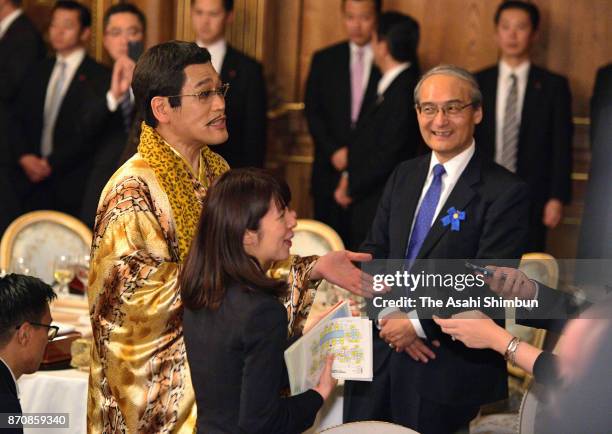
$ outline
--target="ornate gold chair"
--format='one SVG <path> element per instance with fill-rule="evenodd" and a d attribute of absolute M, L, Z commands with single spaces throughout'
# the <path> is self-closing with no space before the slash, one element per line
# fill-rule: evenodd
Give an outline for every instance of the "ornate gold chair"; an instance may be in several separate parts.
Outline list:
<path fill-rule="evenodd" d="M 323 255 L 331 251 L 343 250 L 344 246 L 340 236 L 329 226 L 319 221 L 308 219 L 298 219 L 296 228 L 294 230 L 294 237 L 292 241 L 292 245 L 291 253 L 304 256 L 316 254 L 317 255 Z"/>
<path fill-rule="evenodd" d="M 56 255 L 65 255 L 78 256 L 89 254 L 92 238 L 92 232 L 87 226 L 77 219 L 69 215 L 54 211 L 35 211 L 23 215 L 12 222 L 4 233 L 0 242 L 0 268 L 10 272 L 12 262 L 17 258 L 23 258 L 30 270 L 30 274 L 38 277 L 49 284 L 53 283 L 53 262 Z"/>
<path fill-rule="evenodd" d="M 302 256 L 317 255 L 321 256 L 331 251 L 344 250 L 344 245 L 342 240 L 333 228 L 319 221 L 308 219 L 298 219 L 296 228 L 294 230 L 294 236 L 292 243 L 291 253 Z M 321 312 L 341 298 L 350 298 L 354 296 L 347 291 L 324 280 L 319 286 L 311 312 L 316 314 Z"/>

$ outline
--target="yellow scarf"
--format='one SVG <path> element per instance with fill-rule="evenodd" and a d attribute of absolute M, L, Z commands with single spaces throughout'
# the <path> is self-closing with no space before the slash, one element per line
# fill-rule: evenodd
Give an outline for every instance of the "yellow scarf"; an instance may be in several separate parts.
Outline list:
<path fill-rule="evenodd" d="M 168 197 L 175 223 L 179 262 L 183 262 L 188 252 L 192 240 L 196 232 L 202 207 L 202 201 L 208 189 L 217 177 L 229 170 L 229 166 L 222 157 L 212 151 L 205 145 L 202 149 L 200 155 L 199 173 L 196 178 L 188 162 L 163 139 L 154 129 L 143 122 L 138 149 L 139 153 L 152 169 L 162 188 Z"/>

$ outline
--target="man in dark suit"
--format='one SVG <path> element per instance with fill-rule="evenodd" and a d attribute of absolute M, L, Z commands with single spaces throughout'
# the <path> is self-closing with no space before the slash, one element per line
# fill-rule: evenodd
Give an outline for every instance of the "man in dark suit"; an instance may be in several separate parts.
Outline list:
<path fill-rule="evenodd" d="M 539 23 L 539 11 L 533 3 L 513 0 L 504 2 L 499 7 L 495 16 L 496 38 L 501 54 L 499 64 L 485 69 L 475 74 L 484 96 L 483 102 L 484 118 L 477 131 L 476 138 L 479 152 L 487 159 L 492 159 L 518 175 L 530 185 L 532 205 L 530 220 L 529 251 L 544 251 L 546 242 L 546 228 L 555 228 L 562 219 L 563 204 L 571 200 L 571 146 L 573 131 L 570 90 L 567 79 L 530 63 L 530 49 L 535 39 Z"/>
<path fill-rule="evenodd" d="M 105 96 L 100 102 L 98 119 L 103 122 L 103 134 L 98 143 L 83 200 L 83 204 L 80 216 L 82 221 L 93 228 L 94 220 L 99 198 L 103 188 L 108 180 L 119 166 L 121 157 L 128 144 L 128 137 L 140 128 L 135 124 L 134 96 L 130 88 L 136 59 L 130 58 L 129 45 L 134 43 L 136 47 L 141 46 L 144 40 L 146 28 L 146 19 L 143 13 L 134 5 L 130 3 L 120 3 L 110 7 L 105 13 L 103 21 L 104 29 L 103 45 L 114 63 L 110 87 Z M 131 53 L 134 57 L 139 53 Z"/>
<path fill-rule="evenodd" d="M 18 163 L 14 180 L 24 204 L 24 210 L 47 209 L 56 210 L 79 216 L 85 184 L 91 165 L 96 137 L 101 124 L 97 111 L 93 109 L 104 95 L 109 86 L 110 74 L 107 69 L 87 56 L 83 46 L 90 35 L 91 17 L 89 10 L 77 1 L 57 1 L 53 9 L 49 34 L 51 44 L 56 53 L 55 58 L 46 59 L 32 71 L 27 80 L 29 84 L 22 89 L 15 107 L 16 126 L 12 129 L 14 156 Z"/>
<path fill-rule="evenodd" d="M 612 258 L 612 223 L 609 218 L 612 213 L 612 173 L 610 169 L 612 165 L 612 64 L 600 68 L 597 74 L 591 102 L 591 164 L 578 245 L 576 279 L 576 284 L 612 285 L 612 268 L 609 263 Z"/>
<path fill-rule="evenodd" d="M 348 207 L 350 214 L 349 218 L 350 224 L 349 243 L 350 249 L 357 249 L 364 240 L 371 225 L 386 182 L 396 165 L 400 162 L 416 156 L 420 138 L 415 111 L 410 101 L 420 74 L 416 55 L 419 36 L 419 25 L 411 17 L 395 12 L 388 12 L 381 15 L 372 43 L 375 63 L 383 74 L 377 86 L 377 98 L 375 103 L 364 109 L 363 114 L 354 132 L 348 151 L 348 166 L 342 174 L 335 192 L 336 202 L 343 207 Z"/>
<path fill-rule="evenodd" d="M 191 0 L 192 23 L 198 45 L 209 50 L 215 70 L 219 72 L 222 82 L 230 85 L 226 98 L 226 113 L 229 138 L 227 142 L 216 147 L 215 151 L 225 158 L 231 167 L 263 167 L 265 159 L 266 145 L 266 125 L 267 97 L 262 67 L 259 62 L 229 45 L 225 39 L 225 28 L 233 18 L 234 0 Z"/>
<path fill-rule="evenodd" d="M 375 101 L 377 84 L 381 73 L 373 63 L 374 56 L 371 41 L 381 7 L 381 0 L 342 0 L 343 20 L 349 40 L 334 45 L 314 53 L 306 86 L 305 109 L 309 129 L 315 145 L 315 152 L 311 180 L 311 192 L 314 204 L 314 218 L 329 225 L 339 233 L 345 242 L 349 245 L 348 213 L 334 200 L 334 193 L 342 173 L 348 167 L 348 151 L 352 134 L 360 119 L 362 112 Z"/>
<path fill-rule="evenodd" d="M 602 121 L 602 113 L 610 107 L 612 106 L 612 64 L 600 67 L 596 75 L 594 88 L 591 100 L 591 130 L 590 134 L 592 147 L 593 146 L 597 136 L 600 125 L 608 132 L 612 130 L 610 126 Z M 608 137 L 612 135 L 612 134 L 608 133 Z"/>
<path fill-rule="evenodd" d="M 360 250 L 371 253 L 375 259 L 397 259 L 411 264 L 433 259 L 517 259 L 522 255 L 527 237 L 528 203 L 527 186 L 514 175 L 495 164 L 482 160 L 475 151 L 474 128 L 482 119 L 481 95 L 475 80 L 466 70 L 444 65 L 435 68 L 424 75 L 415 88 L 415 100 L 420 131 L 432 153 L 400 164 L 389 178 L 369 235 Z M 344 421 L 377 419 L 399 423 L 422 433 L 452 433 L 466 426 L 477 413 L 481 404 L 506 398 L 507 380 L 505 363 L 502 357 L 489 350 L 472 350 L 440 333 L 440 329 L 419 309 L 406 312 L 394 310 L 381 311 L 377 317 L 379 330 L 374 328 L 374 377 L 372 382 L 347 382 L 345 388 Z M 446 217 L 452 214 L 458 221 L 450 225 Z M 408 264 L 408 269 L 413 273 L 418 272 Z"/>
<path fill-rule="evenodd" d="M 9 115 L 16 96 L 29 69 L 43 57 L 45 49 L 41 36 L 33 25 L 20 8 L 21 0 L 0 0 L 0 131 L 6 132 L 11 122 Z M 9 175 L 10 169 L 10 162 L 14 159 L 10 151 L 8 136 L 4 134 L 0 139 L 0 195 L 3 199 L 0 209 L 0 234 L 2 234 L 8 225 L 21 214 L 21 205 L 16 193 Z"/>
<path fill-rule="evenodd" d="M 47 342 L 53 339 L 57 333 L 57 328 L 49 325 L 52 320 L 49 308 L 49 304 L 56 296 L 51 287 L 37 278 L 14 274 L 0 277 L 0 413 L 22 414 L 22 410 L 19 400 L 16 382 L 21 375 L 34 373 L 38 368 L 43 358 Z M 2 433 L 23 433 L 22 428 L 18 427 L 7 431 L 3 429 Z"/>
<path fill-rule="evenodd" d="M 10 105 L 14 102 L 15 97 L 20 89 L 28 71 L 35 64 L 44 56 L 45 50 L 44 44 L 39 33 L 20 7 L 21 0 L 0 0 L 0 101 Z"/>

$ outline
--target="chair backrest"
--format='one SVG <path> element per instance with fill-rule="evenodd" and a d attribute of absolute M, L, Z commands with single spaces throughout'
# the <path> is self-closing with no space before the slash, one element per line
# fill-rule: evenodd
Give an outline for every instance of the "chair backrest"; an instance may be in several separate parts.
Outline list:
<path fill-rule="evenodd" d="M 326 429 L 320 432 L 327 434 L 417 434 L 419 433 L 411 429 L 398 425 L 386 422 L 376 421 L 364 421 L 358 422 L 347 423 Z"/>
<path fill-rule="evenodd" d="M 344 246 L 340 236 L 329 226 L 319 221 L 307 219 L 298 219 L 296 228 L 294 228 L 294 237 L 292 241 L 291 253 L 302 256 L 315 255 L 323 255 L 331 251 L 343 250 Z"/>
<path fill-rule="evenodd" d="M 31 275 L 38 277 L 49 284 L 53 283 L 53 261 L 57 255 L 84 255 L 89 254 L 92 238 L 92 232 L 87 226 L 77 219 L 69 215 L 55 211 L 35 211 L 23 215 L 12 222 L 3 235 L 0 244 L 0 268 L 10 271 L 12 262 L 17 258 L 24 258 L 28 265 Z"/>
<path fill-rule="evenodd" d="M 527 253 L 522 256 L 519 268 L 531 279 L 535 280 L 551 288 L 556 288 L 558 283 L 559 271 L 558 265 L 554 257 L 546 253 L 541 253 Z M 547 331 L 523 326 L 517 324 L 511 319 L 506 321 L 506 327 L 512 335 L 520 337 L 522 341 L 525 341 L 538 348 L 543 348 L 546 332 Z M 508 364 L 508 371 L 514 376 L 523 379 L 522 387 L 526 388 L 530 381 L 531 377 L 522 369 Z M 515 313 L 513 308 L 506 308 L 506 318 L 515 318 Z"/>
<path fill-rule="evenodd" d="M 344 245 L 339 235 L 329 226 L 319 221 L 307 219 L 298 219 L 297 224 L 293 231 L 294 235 L 292 242 L 291 253 L 302 256 L 317 255 L 322 256 L 331 251 L 344 250 Z M 321 312 L 327 307 L 332 305 L 341 298 L 350 298 L 350 293 L 341 288 L 326 281 L 323 281 L 318 288 L 316 297 L 311 312 Z"/>

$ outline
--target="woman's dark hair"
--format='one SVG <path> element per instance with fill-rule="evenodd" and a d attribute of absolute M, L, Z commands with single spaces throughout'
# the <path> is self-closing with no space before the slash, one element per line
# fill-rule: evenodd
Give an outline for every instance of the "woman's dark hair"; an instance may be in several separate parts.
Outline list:
<path fill-rule="evenodd" d="M 205 308 L 213 310 L 219 307 L 224 298 L 226 289 L 231 282 L 237 282 L 254 291 L 260 291 L 281 297 L 287 290 L 286 282 L 268 277 L 259 265 L 256 259 L 246 253 L 243 243 L 246 230 L 259 230 L 260 221 L 269 210 L 271 199 L 281 211 L 287 206 L 290 200 L 290 192 L 286 183 L 278 180 L 264 170 L 251 168 L 230 170 L 221 176 L 205 197 L 197 233 L 192 244 L 179 279 L 183 303 L 188 308 L 194 310 Z"/>
<path fill-rule="evenodd" d="M 156 127 L 158 123 L 151 108 L 151 100 L 157 96 L 172 96 L 180 94 L 186 79 L 185 68 L 193 64 L 205 64 L 211 62 L 210 53 L 193 42 L 175 41 L 170 41 L 151 47 L 141 56 L 135 68 L 132 84 L 137 110 L 144 115 L 145 122 L 152 127 Z M 169 105 L 174 108 L 181 106 L 180 97 L 169 98 Z"/>

